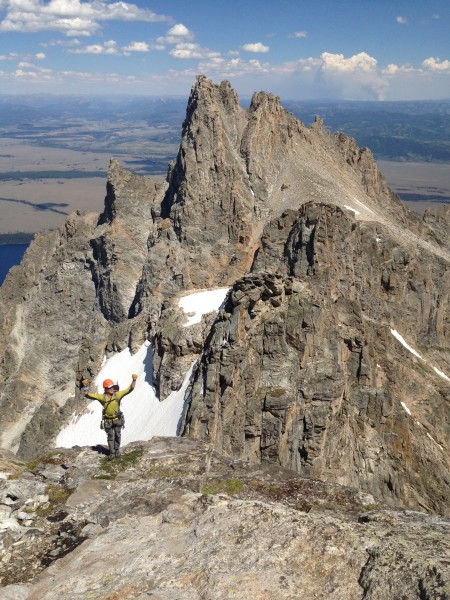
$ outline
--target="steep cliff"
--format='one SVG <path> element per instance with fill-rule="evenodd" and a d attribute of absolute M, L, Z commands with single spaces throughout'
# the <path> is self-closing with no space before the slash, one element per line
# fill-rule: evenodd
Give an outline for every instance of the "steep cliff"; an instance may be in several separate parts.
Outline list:
<path fill-rule="evenodd" d="M 448 438 L 450 380 L 449 321 L 450 212 L 427 213 L 422 221 L 406 209 L 388 187 L 371 154 L 343 134 L 330 134 L 319 118 L 308 128 L 282 108 L 279 97 L 264 92 L 256 93 L 246 111 L 227 82 L 217 85 L 199 76 L 189 99 L 179 152 L 163 184 L 127 172 L 115 160 L 110 163 L 104 214 L 74 214 L 60 231 L 40 235 L 0 289 L 0 402 L 4 418 L 0 445 L 27 459 L 51 445 L 73 412 L 83 407 L 78 387 L 82 375 L 95 375 L 106 357 L 128 346 L 134 351 L 148 338 L 154 350 L 153 381 L 161 401 L 180 386 L 193 361 L 197 360 L 184 434 L 207 441 L 223 453 L 256 461 L 273 462 L 305 474 L 359 488 L 388 503 L 439 512 L 447 511 L 450 491 Z M 229 286 L 232 290 L 220 316 L 185 329 L 177 300 L 192 291 Z"/>
<path fill-rule="evenodd" d="M 277 462 L 301 473 L 362 488 L 387 502 L 402 498 L 404 504 L 442 512 L 448 510 L 448 484 L 449 464 L 447 452 L 449 381 L 443 374 L 449 348 L 448 261 L 414 245 L 401 245 L 375 222 L 358 222 L 350 213 L 334 206 L 311 203 L 296 211 L 287 211 L 266 226 L 250 273 L 235 283 L 221 317 L 214 324 L 196 374 L 186 432 L 201 439 L 212 439 L 218 450 L 253 461 Z M 398 339 L 398 332 L 421 357 L 411 353 Z"/>
<path fill-rule="evenodd" d="M 147 240 L 151 227 L 150 208 L 158 189 L 157 185 L 147 178 L 139 178 L 127 172 L 117 162 L 111 161 L 104 212 L 101 216 L 93 214 L 73 214 L 60 230 L 38 235 L 26 253 L 21 265 L 13 269 L 0 289 L 1 339 L 0 357 L 2 372 L 1 390 L 2 422 L 1 446 L 30 458 L 39 449 L 51 444 L 61 425 L 77 404 L 76 392 L 81 375 L 95 373 L 99 368 L 106 353 L 125 347 L 129 340 L 128 317 L 147 252 Z"/>

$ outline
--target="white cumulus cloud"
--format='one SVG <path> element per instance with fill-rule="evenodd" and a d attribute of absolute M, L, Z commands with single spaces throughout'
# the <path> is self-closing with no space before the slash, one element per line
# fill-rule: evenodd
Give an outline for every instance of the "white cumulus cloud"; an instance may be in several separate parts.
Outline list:
<path fill-rule="evenodd" d="M 111 3 L 104 0 L 85 1 L 81 0 L 51 0 L 47 3 L 40 0 L 9 0 L 5 17 L 0 23 L 0 31 L 32 32 L 52 30 L 60 32 L 68 36 L 80 35 L 89 36 L 101 28 L 101 22 L 109 20 L 154 22 L 170 20 L 167 16 L 157 14 L 146 8 L 140 8 L 134 4 L 121 1 Z"/>
<path fill-rule="evenodd" d="M 31 59 L 42 60 L 46 58 L 46 55 L 43 53 L 38 53 L 32 54 L 28 53 L 26 54 L 10 53 L 7 55 L 0 55 L 0 60 L 4 61 L 7 60 L 17 60 L 26 62 Z"/>
<path fill-rule="evenodd" d="M 150 47 L 148 43 L 144 42 L 131 42 L 131 43 L 124 47 L 123 50 L 125 52 L 148 52 L 150 51 Z"/>
<path fill-rule="evenodd" d="M 186 26 L 181 23 L 178 23 L 169 29 L 166 35 L 160 37 L 156 39 L 159 44 L 170 44 L 174 45 L 181 42 L 185 42 L 190 41 L 194 39 L 194 35 Z"/>
<path fill-rule="evenodd" d="M 408 19 L 406 17 L 402 16 L 397 16 L 396 19 L 396 21 L 400 24 L 404 25 L 408 23 Z"/>
<path fill-rule="evenodd" d="M 123 47 L 119 47 L 116 41 L 110 40 L 102 44 L 92 44 L 82 47 L 71 48 L 67 50 L 67 53 L 80 55 L 84 54 L 103 55 L 112 55 L 129 56 L 133 52 L 150 52 L 154 48 L 146 42 L 139 42 L 135 41 L 130 43 Z"/>
<path fill-rule="evenodd" d="M 440 61 L 440 60 L 432 57 L 425 59 L 422 63 L 423 67 L 430 71 L 441 72 L 446 72 L 450 73 L 450 60 L 444 60 Z"/>
<path fill-rule="evenodd" d="M 18 55 L 14 53 L 10 53 L 6 55 L 0 55 L 0 61 L 13 60 L 17 60 L 18 56 Z"/>
<path fill-rule="evenodd" d="M 184 25 L 180 23 L 175 25 L 169 29 L 168 34 L 170 36 L 179 36 L 184 37 L 191 36 L 191 33 L 188 28 Z"/>
<path fill-rule="evenodd" d="M 271 48 L 259 42 L 255 43 L 249 43 L 242 45 L 242 49 L 248 52 L 257 53 L 265 53 L 269 52 L 270 49 Z"/>
<path fill-rule="evenodd" d="M 37 76 L 37 74 L 33 72 L 26 72 L 21 69 L 17 69 L 14 74 L 15 77 L 19 79 L 28 78 L 36 78 Z"/>
<path fill-rule="evenodd" d="M 322 67 L 323 71 L 331 71 L 353 73 L 358 71 L 363 72 L 374 72 L 377 67 L 377 60 L 366 53 L 362 52 L 346 59 L 343 54 L 335 54 L 324 52 L 321 56 L 323 63 Z"/>
<path fill-rule="evenodd" d="M 397 74 L 399 70 L 399 66 L 395 64 L 388 64 L 386 68 L 384 69 L 384 73 L 387 75 L 391 75 L 393 76 Z"/>
<path fill-rule="evenodd" d="M 110 55 L 115 55 L 120 53 L 117 44 L 113 39 L 102 44 L 92 44 L 82 48 L 78 48 L 69 50 L 68 52 L 74 54 L 79 54 Z"/>
<path fill-rule="evenodd" d="M 415 74 L 419 74 L 420 70 L 417 69 L 408 64 L 404 65 L 389 64 L 380 72 L 384 75 L 391 76 L 395 76 L 397 75 L 410 73 Z"/>
<path fill-rule="evenodd" d="M 322 62 L 316 72 L 316 84 L 321 86 L 327 96 L 357 100 L 362 99 L 371 99 L 380 100 L 384 99 L 389 85 L 378 67 L 376 59 L 365 52 L 361 52 L 348 58 L 341 54 L 336 54 L 325 52 L 320 57 Z"/>
<path fill-rule="evenodd" d="M 206 48 L 202 48 L 199 44 L 188 42 L 183 42 L 177 44 L 169 53 L 172 57 L 180 59 L 194 59 L 215 58 L 220 56 L 220 54 L 216 52 L 210 50 Z"/>

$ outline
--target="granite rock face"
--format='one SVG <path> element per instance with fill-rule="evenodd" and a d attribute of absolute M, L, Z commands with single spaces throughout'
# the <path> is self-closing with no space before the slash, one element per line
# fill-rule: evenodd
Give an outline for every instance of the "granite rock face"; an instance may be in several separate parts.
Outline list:
<path fill-rule="evenodd" d="M 295 212 L 290 210 L 266 226 L 250 273 L 235 283 L 222 314 L 214 324 L 196 375 L 185 433 L 200 439 L 210 439 L 220 451 L 252 461 L 276 462 L 301 473 L 361 488 L 395 505 L 401 497 L 404 504 L 439 512 L 448 511 L 447 407 L 449 390 L 448 381 L 436 372 L 446 361 L 449 344 L 448 279 L 448 263 L 414 246 L 401 247 L 385 232 L 382 239 L 378 223 L 356 221 L 351 214 L 335 207 L 310 203 Z M 398 329 L 422 358 L 412 354 L 393 335 Z"/>
<path fill-rule="evenodd" d="M 131 444 L 121 458 L 110 463 L 98 451 L 88 448 L 60 449 L 37 459 L 12 480 L 0 481 L 0 556 L 2 566 L 0 596 L 2 600 L 42 600 L 86 598 L 152 598 L 187 600 L 206 598 L 213 600 L 256 598 L 263 600 L 290 599 L 301 597 L 346 600 L 373 598 L 379 600 L 428 598 L 434 600 L 449 598 L 450 575 L 446 551 L 450 527 L 449 519 L 376 505 L 371 497 L 351 489 L 298 475 L 273 464 L 257 465 L 221 456 L 208 445 L 184 438 L 154 438 L 151 442 Z"/>
<path fill-rule="evenodd" d="M 222 453 L 258 462 L 272 463 L 328 481 L 356 487 L 389 504 L 434 512 L 448 512 L 450 490 L 448 440 L 450 379 L 449 318 L 450 212 L 428 212 L 422 220 L 407 210 L 388 187 L 370 152 L 343 134 L 329 134 L 319 117 L 309 128 L 283 109 L 279 97 L 263 92 L 255 94 L 247 111 L 240 106 L 236 93 L 226 81 L 219 85 L 199 76 L 189 99 L 178 157 L 169 167 L 165 184 L 131 174 L 113 160 L 109 170 L 104 213 L 72 215 L 61 230 L 39 235 L 0 289 L 0 406 L 3 414 L 0 446 L 27 460 L 53 445 L 57 434 L 83 403 L 78 387 L 82 376 L 94 377 L 106 357 L 128 346 L 134 352 L 146 339 L 152 342 L 154 384 L 161 401 L 180 386 L 191 363 L 197 361 L 192 382 L 192 398 L 183 433 L 208 443 Z M 223 312 L 184 329 L 178 298 L 195 291 L 229 286 L 231 290 Z"/>
<path fill-rule="evenodd" d="M 21 264 L 10 273 L 0 289 L 1 341 L 0 357 L 2 369 L 1 402 L 3 415 L 1 445 L 29 459 L 36 452 L 50 444 L 61 427 L 61 423 L 73 410 L 80 398 L 77 390 L 82 376 L 96 374 L 106 353 L 126 347 L 129 342 L 130 328 L 127 322 L 147 252 L 146 244 L 151 227 L 150 208 L 159 187 L 148 178 L 136 177 L 124 170 L 116 161 L 111 161 L 104 212 L 100 217 L 94 214 L 73 214 L 60 230 L 38 235 L 27 251 Z"/>

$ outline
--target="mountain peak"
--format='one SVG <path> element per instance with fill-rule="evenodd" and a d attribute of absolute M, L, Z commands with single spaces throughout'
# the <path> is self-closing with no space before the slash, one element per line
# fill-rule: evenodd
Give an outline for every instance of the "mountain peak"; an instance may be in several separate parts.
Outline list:
<path fill-rule="evenodd" d="M 370 151 L 342 133 L 330 133 L 319 118 L 309 128 L 282 107 L 279 97 L 258 91 L 245 110 L 228 81 L 217 85 L 200 75 L 191 90 L 177 160 L 171 165 L 164 185 L 131 173 L 112 160 L 103 215 L 73 214 L 60 232 L 39 236 L 0 291 L 0 401 L 4 412 L 1 445 L 28 459 L 53 443 L 61 429 L 85 408 L 78 384 L 84 376 L 96 377 L 105 361 L 128 349 L 134 354 L 147 343 L 146 367 L 158 398 L 163 404 L 190 381 L 178 426 L 184 435 L 206 441 L 222 453 L 254 462 L 272 462 L 307 475 L 358 488 L 393 506 L 442 512 L 448 509 L 448 392 L 450 365 L 448 346 L 450 251 L 448 237 L 449 210 L 427 214 L 423 220 L 409 212 L 387 186 Z M 217 289 L 231 289 L 221 309 L 207 313 L 198 324 L 186 325 L 179 302 L 188 294 Z"/>

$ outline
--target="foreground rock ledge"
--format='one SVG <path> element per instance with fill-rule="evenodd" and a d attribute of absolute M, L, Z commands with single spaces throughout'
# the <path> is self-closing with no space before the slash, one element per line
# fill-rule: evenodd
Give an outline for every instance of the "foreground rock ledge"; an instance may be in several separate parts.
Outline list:
<path fill-rule="evenodd" d="M 275 465 L 246 463 L 218 455 L 207 445 L 184 438 L 154 438 L 151 442 L 129 444 L 121 458 L 108 464 L 102 447 L 59 449 L 27 465 L 9 464 L 15 472 L 0 481 L 0 558 L 2 565 L 0 600 L 19 600 L 152 598 L 161 600 L 282 599 L 307 598 L 360 599 L 450 599 L 448 548 L 450 519 L 375 505 L 372 498 L 355 490 L 309 478 L 304 478 Z"/>

